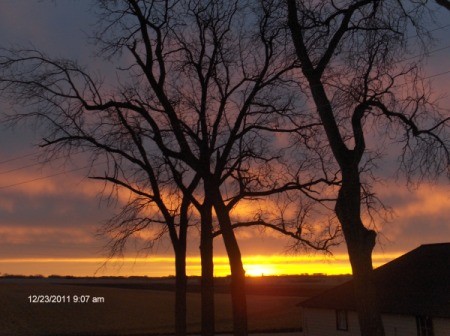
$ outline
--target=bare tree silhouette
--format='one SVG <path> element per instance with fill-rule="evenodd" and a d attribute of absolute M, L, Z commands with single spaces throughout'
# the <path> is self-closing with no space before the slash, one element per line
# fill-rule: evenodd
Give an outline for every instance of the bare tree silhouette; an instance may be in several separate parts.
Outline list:
<path fill-rule="evenodd" d="M 177 189 L 172 180 L 172 167 L 168 167 L 162 158 L 154 154 L 146 139 L 151 134 L 138 117 L 129 112 L 135 107 L 126 97 L 127 91 L 120 92 L 124 101 L 110 100 L 104 104 L 99 82 L 73 61 L 63 60 L 54 60 L 35 50 L 11 51 L 15 58 L 2 57 L 1 64 L 12 72 L 9 80 L 1 79 L 3 88 L 13 96 L 21 91 L 19 102 L 29 108 L 29 112 L 8 116 L 9 121 L 18 122 L 25 118 L 32 118 L 45 125 L 45 137 L 41 145 L 46 151 L 48 159 L 69 156 L 81 149 L 91 154 L 89 160 L 93 163 L 101 163 L 105 168 L 104 174 L 100 175 L 92 171 L 88 174 L 92 179 L 101 180 L 113 186 L 112 193 L 119 193 L 121 189 L 129 190 L 130 195 L 120 213 L 113 217 L 102 231 L 109 238 L 110 256 L 122 254 L 127 241 L 134 233 L 149 229 L 153 230 L 152 239 L 147 243 L 151 244 L 167 232 L 173 247 L 175 256 L 176 284 L 176 307 L 175 311 L 176 333 L 183 336 L 186 332 L 186 249 L 191 194 L 198 185 L 200 180 L 198 175 L 191 175 L 184 191 Z M 178 171 L 179 176 L 185 175 L 183 171 Z"/>
<path fill-rule="evenodd" d="M 335 212 L 343 230 L 353 271 L 358 312 L 362 335 L 384 335 L 381 317 L 378 310 L 375 289 L 373 285 L 371 254 L 376 242 L 376 231 L 363 223 L 363 210 L 371 210 L 375 195 L 371 190 L 374 180 L 373 164 L 387 149 L 365 141 L 370 137 L 380 144 L 387 139 L 396 139 L 400 145 L 400 168 L 410 180 L 415 176 L 432 178 L 448 171 L 449 161 L 449 127 L 450 119 L 446 111 L 437 109 L 427 85 L 420 72 L 420 57 L 406 59 L 411 42 L 407 38 L 408 28 L 412 26 L 425 43 L 427 38 L 422 19 L 427 10 L 424 3 L 402 3 L 395 1 L 375 1 L 363 0 L 338 2 L 288 0 L 285 15 L 290 31 L 292 44 L 300 64 L 303 85 L 309 89 L 308 97 L 314 106 L 314 113 L 320 118 L 322 125 L 317 131 L 317 144 L 328 143 L 332 157 L 337 164 L 342 180 L 335 205 Z M 328 169 L 336 169 L 332 163 Z"/>
<path fill-rule="evenodd" d="M 156 224 L 168 232 L 175 252 L 177 278 L 176 335 L 186 334 L 186 277 L 185 268 L 186 240 L 190 212 L 194 207 L 200 213 L 202 270 L 202 335 L 214 335 L 213 266 L 213 237 L 219 233 L 213 228 L 214 214 L 230 261 L 234 335 L 247 335 L 245 275 L 238 243 L 233 229 L 240 226 L 263 225 L 276 229 L 306 243 L 298 220 L 291 225 L 282 218 L 270 222 L 259 213 L 251 222 L 234 223 L 231 212 L 243 200 L 254 200 L 287 191 L 302 190 L 304 194 L 319 200 L 317 188 L 338 183 L 334 174 L 330 180 L 324 169 L 306 173 L 309 161 L 301 156 L 289 158 L 276 134 L 307 131 L 318 122 L 303 118 L 294 111 L 299 103 L 295 94 L 298 87 L 293 75 L 296 66 L 294 57 L 286 57 L 284 42 L 279 43 L 278 38 L 283 31 L 269 25 L 270 13 L 247 1 L 100 1 L 99 25 L 95 39 L 102 58 L 116 65 L 117 85 L 104 82 L 74 61 L 52 58 L 36 50 L 11 50 L 2 52 L 0 81 L 2 91 L 21 105 L 21 112 L 10 116 L 11 123 L 31 119 L 43 124 L 44 140 L 42 145 L 50 155 L 70 155 L 74 148 L 89 151 L 92 162 L 107 162 L 104 175 L 92 172 L 90 176 L 127 190 L 134 196 L 104 230 L 112 236 L 111 245 L 113 253 L 122 251 L 127 238 L 135 232 Z M 308 242 L 311 247 L 327 250 L 340 230 L 329 230 L 322 241 Z M 294 161 L 302 169 L 291 169 Z"/>

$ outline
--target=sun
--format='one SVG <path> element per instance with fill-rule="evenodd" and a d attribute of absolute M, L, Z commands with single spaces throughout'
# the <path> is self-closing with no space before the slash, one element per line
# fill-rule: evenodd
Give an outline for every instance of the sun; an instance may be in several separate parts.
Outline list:
<path fill-rule="evenodd" d="M 246 275 L 249 276 L 254 277 L 272 275 L 276 273 L 271 265 L 262 265 L 255 264 L 251 265 L 246 265 L 245 267 Z"/>

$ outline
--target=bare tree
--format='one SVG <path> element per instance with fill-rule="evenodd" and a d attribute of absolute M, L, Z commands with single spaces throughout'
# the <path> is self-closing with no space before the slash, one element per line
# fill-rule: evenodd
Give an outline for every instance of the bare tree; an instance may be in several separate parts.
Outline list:
<path fill-rule="evenodd" d="M 370 210 L 374 196 L 370 188 L 373 183 L 373 169 L 366 169 L 385 149 L 365 140 L 370 137 L 380 144 L 380 139 L 395 139 L 402 144 L 400 151 L 400 167 L 411 179 L 414 175 L 431 177 L 446 172 L 449 164 L 449 119 L 448 112 L 438 110 L 432 103 L 432 97 L 420 75 L 420 57 L 407 59 L 410 42 L 407 37 L 409 24 L 412 23 L 418 34 L 427 33 L 420 21 L 426 10 L 424 3 L 416 4 L 393 1 L 373 1 L 365 0 L 336 2 L 287 0 L 286 16 L 295 53 L 300 63 L 303 85 L 311 92 L 305 98 L 310 99 L 322 125 L 317 131 L 316 144 L 327 142 L 341 175 L 342 181 L 335 205 L 335 212 L 343 230 L 353 271 L 357 307 L 362 335 L 384 335 L 372 274 L 371 254 L 376 242 L 376 231 L 364 225 L 362 217 L 364 209 Z M 421 35 L 425 42 L 427 36 Z"/>
<path fill-rule="evenodd" d="M 199 184 L 199 175 L 189 176 L 189 182 L 184 191 L 177 189 L 171 178 L 172 171 L 160 156 L 155 156 L 146 139 L 152 132 L 137 118 L 126 110 L 132 105 L 126 96 L 131 91 L 125 88 L 117 93 L 124 99 L 119 102 L 111 100 L 103 104 L 103 99 L 113 98 L 100 95 L 101 90 L 100 83 L 74 62 L 66 60 L 54 60 L 39 52 L 31 50 L 14 50 L 1 58 L 1 65 L 4 72 L 1 79 L 3 90 L 23 106 L 24 112 L 9 116 L 7 120 L 15 122 L 30 118 L 42 123 L 45 128 L 45 136 L 41 145 L 46 150 L 49 159 L 70 155 L 81 150 L 92 154 L 89 160 L 94 164 L 101 163 L 105 168 L 104 174 L 97 174 L 93 170 L 88 174 L 91 178 L 109 183 L 118 194 L 125 189 L 131 194 L 120 213 L 111 219 L 103 231 L 110 239 L 110 256 L 122 254 L 127 240 L 134 234 L 147 229 L 156 230 L 155 239 L 167 232 L 173 247 L 175 256 L 176 288 L 175 328 L 177 335 L 186 335 L 186 255 L 187 235 L 191 194 Z M 179 176 L 183 175 L 184 171 L 178 171 Z"/>
<path fill-rule="evenodd" d="M 191 218 L 191 195 L 199 183 L 198 175 L 193 177 L 185 190 L 186 194 L 180 191 L 167 175 L 163 178 L 161 172 L 156 169 L 156 178 L 151 177 L 151 187 L 141 180 L 131 182 L 126 176 L 120 178 L 108 172 L 101 176 L 91 176 L 92 179 L 102 180 L 112 184 L 119 194 L 125 188 L 135 195 L 124 204 L 120 213 L 110 219 L 99 231 L 101 235 L 109 238 L 108 246 L 109 257 L 123 256 L 128 241 L 136 235 L 144 235 L 145 243 L 144 248 L 150 248 L 164 236 L 168 234 L 175 256 L 175 314 L 175 335 L 187 335 L 187 284 L 186 259 L 188 228 L 193 225 Z M 145 235 L 150 230 L 151 239 Z M 121 169 L 125 168 L 125 164 L 120 164 Z M 131 171 L 126 169 L 125 175 Z"/>
<path fill-rule="evenodd" d="M 106 6 L 112 22 L 121 30 L 120 39 L 113 35 L 113 42 L 106 40 L 106 45 L 114 51 L 125 50 L 131 54 L 136 65 L 135 69 L 145 81 L 145 89 L 152 93 L 145 104 L 145 117 L 153 132 L 153 140 L 161 152 L 173 165 L 182 164 L 201 176 L 203 187 L 202 193 L 203 203 L 191 200 L 197 208 L 205 207 L 205 218 L 211 218 L 211 205 L 215 211 L 230 262 L 234 331 L 235 335 L 246 335 L 247 323 L 245 289 L 245 273 L 238 244 L 233 230 L 230 212 L 239 198 L 228 200 L 224 193 L 225 187 L 232 188 L 236 171 L 241 177 L 235 181 L 239 190 L 249 191 L 248 196 L 263 195 L 268 185 L 252 178 L 250 166 L 257 162 L 266 165 L 277 158 L 268 147 L 269 141 L 260 136 L 259 131 L 268 131 L 282 119 L 282 111 L 289 115 L 290 95 L 284 97 L 278 94 L 282 88 L 293 84 L 283 76 L 293 69 L 293 61 L 284 58 L 284 54 L 276 50 L 274 42 L 277 31 L 269 28 L 263 17 L 252 26 L 244 19 L 252 8 L 245 2 L 188 1 L 172 3 L 127 1 L 121 4 L 118 9 Z M 202 220 L 202 265 L 206 270 L 206 260 L 211 260 L 211 225 L 203 226 L 206 222 Z M 287 182 L 283 188 L 298 187 L 298 183 Z M 210 324 L 208 331 L 204 329 L 203 334 L 213 333 Z"/>
<path fill-rule="evenodd" d="M 246 1 L 187 1 L 179 12 L 186 11 L 183 20 L 176 21 L 183 29 L 173 25 L 167 34 L 149 18 L 150 9 L 130 1 L 133 13 L 139 20 L 139 28 L 145 43 L 140 48 L 133 44 L 127 46 L 140 65 L 168 118 L 176 145 L 155 139 L 160 151 L 175 162 L 180 161 L 202 176 L 204 205 L 209 223 L 211 214 L 210 205 L 214 208 L 230 262 L 234 335 L 246 335 L 247 323 L 245 288 L 245 271 L 242 263 L 240 249 L 233 231 L 231 211 L 243 198 L 261 197 L 293 189 L 307 189 L 328 181 L 322 177 L 310 176 L 307 181 L 299 184 L 300 176 L 288 174 L 288 168 L 280 163 L 280 150 L 271 150 L 274 135 L 265 136 L 261 133 L 290 132 L 309 127 L 309 125 L 293 126 L 289 130 L 282 127 L 292 121 L 292 106 L 296 100 L 290 93 L 294 84 L 290 76 L 295 66 L 293 60 L 285 57 L 283 46 L 275 43 L 279 30 L 270 28 L 267 11 L 258 12 Z M 206 222 L 202 220 L 202 267 L 210 270 L 212 257 L 211 225 L 203 226 Z M 166 84 L 171 74 L 168 68 L 183 69 L 176 73 L 177 84 Z M 165 51 L 170 57 L 162 58 L 158 51 Z M 275 177 L 272 163 L 277 163 Z M 229 190 L 235 190 L 234 196 L 229 196 Z M 155 37 L 146 42 L 146 35 Z M 249 18 L 255 19 L 254 25 L 249 23 Z M 214 331 L 210 327 L 203 335 Z"/>
<path fill-rule="evenodd" d="M 283 31 L 270 25 L 271 12 L 246 1 L 100 1 L 100 26 L 96 39 L 104 59 L 117 62 L 117 85 L 110 87 L 73 61 L 53 59 L 35 50 L 15 50 L 4 53 L 0 60 L 2 90 L 22 104 L 23 112 L 14 114 L 12 120 L 35 119 L 45 126 L 44 146 L 55 153 L 70 153 L 72 148 L 82 148 L 93 153 L 92 161 L 107 158 L 108 168 L 104 176 L 97 174 L 93 177 L 128 190 L 136 196 L 135 200 L 126 205 L 108 231 L 117 234 L 112 246 L 119 249 L 129 234 L 152 223 L 166 225 L 176 256 L 177 281 L 180 285 L 176 322 L 176 335 L 185 334 L 185 277 L 184 262 L 189 208 L 194 206 L 200 213 L 202 270 L 202 335 L 214 334 L 213 269 L 213 211 L 217 220 L 230 262 L 234 335 L 247 335 L 245 275 L 238 243 L 233 230 L 238 224 L 233 225 L 232 211 L 243 200 L 252 200 L 292 190 L 300 190 L 318 200 L 316 186 L 337 184 L 334 174 L 330 180 L 324 169 L 306 173 L 309 161 L 300 156 L 292 159 L 303 162 L 302 169 L 294 170 L 276 134 L 295 132 L 300 133 L 318 125 L 315 119 L 296 115 L 298 83 L 292 78 L 297 62 L 293 57 L 286 57 L 285 44 L 277 39 Z M 261 215 L 251 224 L 262 224 L 289 233 L 285 220 L 270 222 Z M 323 244 L 310 244 L 324 250 L 338 232 L 329 231 L 330 238 Z M 302 238 L 301 226 L 297 225 L 292 237 Z M 153 204 L 157 212 L 147 213 L 146 202 Z M 178 201 L 173 204 L 169 198 L 172 193 Z"/>

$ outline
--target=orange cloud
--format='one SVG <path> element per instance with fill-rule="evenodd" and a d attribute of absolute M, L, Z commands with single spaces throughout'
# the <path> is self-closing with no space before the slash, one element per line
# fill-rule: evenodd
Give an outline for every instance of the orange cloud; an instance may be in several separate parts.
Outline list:
<path fill-rule="evenodd" d="M 450 231 L 450 227 L 447 223 L 448 232 L 436 232 L 445 228 L 446 224 L 450 219 L 448 209 L 450 209 L 450 202 L 449 189 L 447 185 L 435 185 L 424 183 L 418 188 L 411 190 L 403 185 L 395 184 L 395 187 L 381 189 L 379 187 L 378 193 L 382 199 L 388 199 L 388 205 L 392 205 L 394 217 L 392 221 L 383 226 L 382 233 L 392 242 L 396 242 L 407 243 L 401 240 L 408 239 L 409 244 L 414 244 L 411 248 L 418 245 L 423 242 L 431 242 L 435 241 L 436 234 L 445 237 Z M 427 232 L 428 236 L 424 235 L 423 225 L 427 226 Z M 408 237 L 403 237 L 406 229 L 408 229 Z"/>
<path fill-rule="evenodd" d="M 76 243 L 83 244 L 95 242 L 94 232 L 89 232 L 85 228 L 81 229 L 75 228 L 56 228 L 34 227 L 25 227 L 8 225 L 6 226 L 0 226 L 0 234 L 3 244 L 36 244 L 36 243 L 52 241 L 64 244 L 67 243 Z"/>
<path fill-rule="evenodd" d="M 446 214 L 450 208 L 450 200 L 449 187 L 446 185 L 436 185 L 424 183 L 416 189 L 408 189 L 405 185 L 394 184 L 395 187 L 386 188 L 382 186 L 378 188 L 377 192 L 381 199 L 389 199 L 387 201 L 395 204 L 387 204 L 388 206 L 392 206 L 395 216 L 400 219 L 406 220 L 420 216 L 428 216 Z"/>
<path fill-rule="evenodd" d="M 91 197 L 98 195 L 102 189 L 102 184 L 96 181 L 89 180 L 89 181 L 84 180 L 82 176 L 72 173 L 68 173 L 55 176 L 51 176 L 56 173 L 47 169 L 43 171 L 29 171 L 9 173 L 0 175 L 0 192 L 5 193 L 15 193 L 24 194 L 32 196 L 53 195 L 60 195 L 67 194 L 68 190 L 73 194 Z"/>

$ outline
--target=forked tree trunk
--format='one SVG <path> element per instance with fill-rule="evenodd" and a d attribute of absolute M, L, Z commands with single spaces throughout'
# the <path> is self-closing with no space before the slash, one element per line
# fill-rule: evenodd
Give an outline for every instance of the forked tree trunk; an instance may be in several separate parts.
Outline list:
<path fill-rule="evenodd" d="M 247 308 L 246 295 L 246 285 L 245 272 L 242 261 L 240 249 L 233 230 L 229 212 L 222 198 L 219 187 L 220 183 L 215 183 L 214 178 L 204 178 L 205 188 L 205 198 L 213 205 L 217 218 L 229 261 L 231 273 L 231 296 L 232 304 L 233 326 L 233 336 L 248 336 Z"/>
<path fill-rule="evenodd" d="M 212 218 L 212 206 L 205 204 L 201 212 L 201 240 L 200 244 L 201 264 L 201 336 L 213 336 L 215 332 L 215 317 L 214 294 L 214 276 L 213 251 Z"/>
<path fill-rule="evenodd" d="M 362 336 L 385 336 L 381 317 L 377 302 L 376 289 L 374 285 L 371 255 L 375 244 L 376 233 L 364 227 L 361 218 L 361 186 L 359 176 L 359 165 L 365 149 L 365 144 L 362 120 L 364 115 L 364 105 L 353 112 L 351 123 L 355 143 L 353 149 L 349 149 L 341 134 L 336 116 L 326 93 L 322 80 L 322 75 L 329 64 L 331 54 L 326 53 L 317 65 L 310 57 L 310 52 L 305 41 L 303 27 L 299 24 L 297 0 L 287 0 L 287 19 L 298 60 L 300 61 L 303 74 L 308 81 L 314 102 L 323 125 L 330 148 L 342 171 L 342 184 L 335 207 L 336 214 L 341 224 L 347 246 L 353 274 L 356 304 Z M 342 21 L 338 31 L 334 34 L 329 42 L 327 52 L 336 50 L 349 24 L 351 17 L 347 16 Z M 346 15 L 351 16 L 353 12 L 349 11 Z M 364 2 L 359 2 L 363 6 Z"/>
<path fill-rule="evenodd" d="M 362 336 L 385 336 L 376 293 L 376 289 L 373 277 L 372 258 L 372 252 L 375 245 L 376 233 L 372 230 L 368 230 L 363 224 L 360 215 L 360 209 L 361 205 L 360 192 L 361 187 L 359 177 L 359 172 L 357 166 L 343 172 L 343 179 L 336 206 L 336 213 L 342 227 L 346 241 L 353 274 L 354 291 L 359 322 Z"/>

